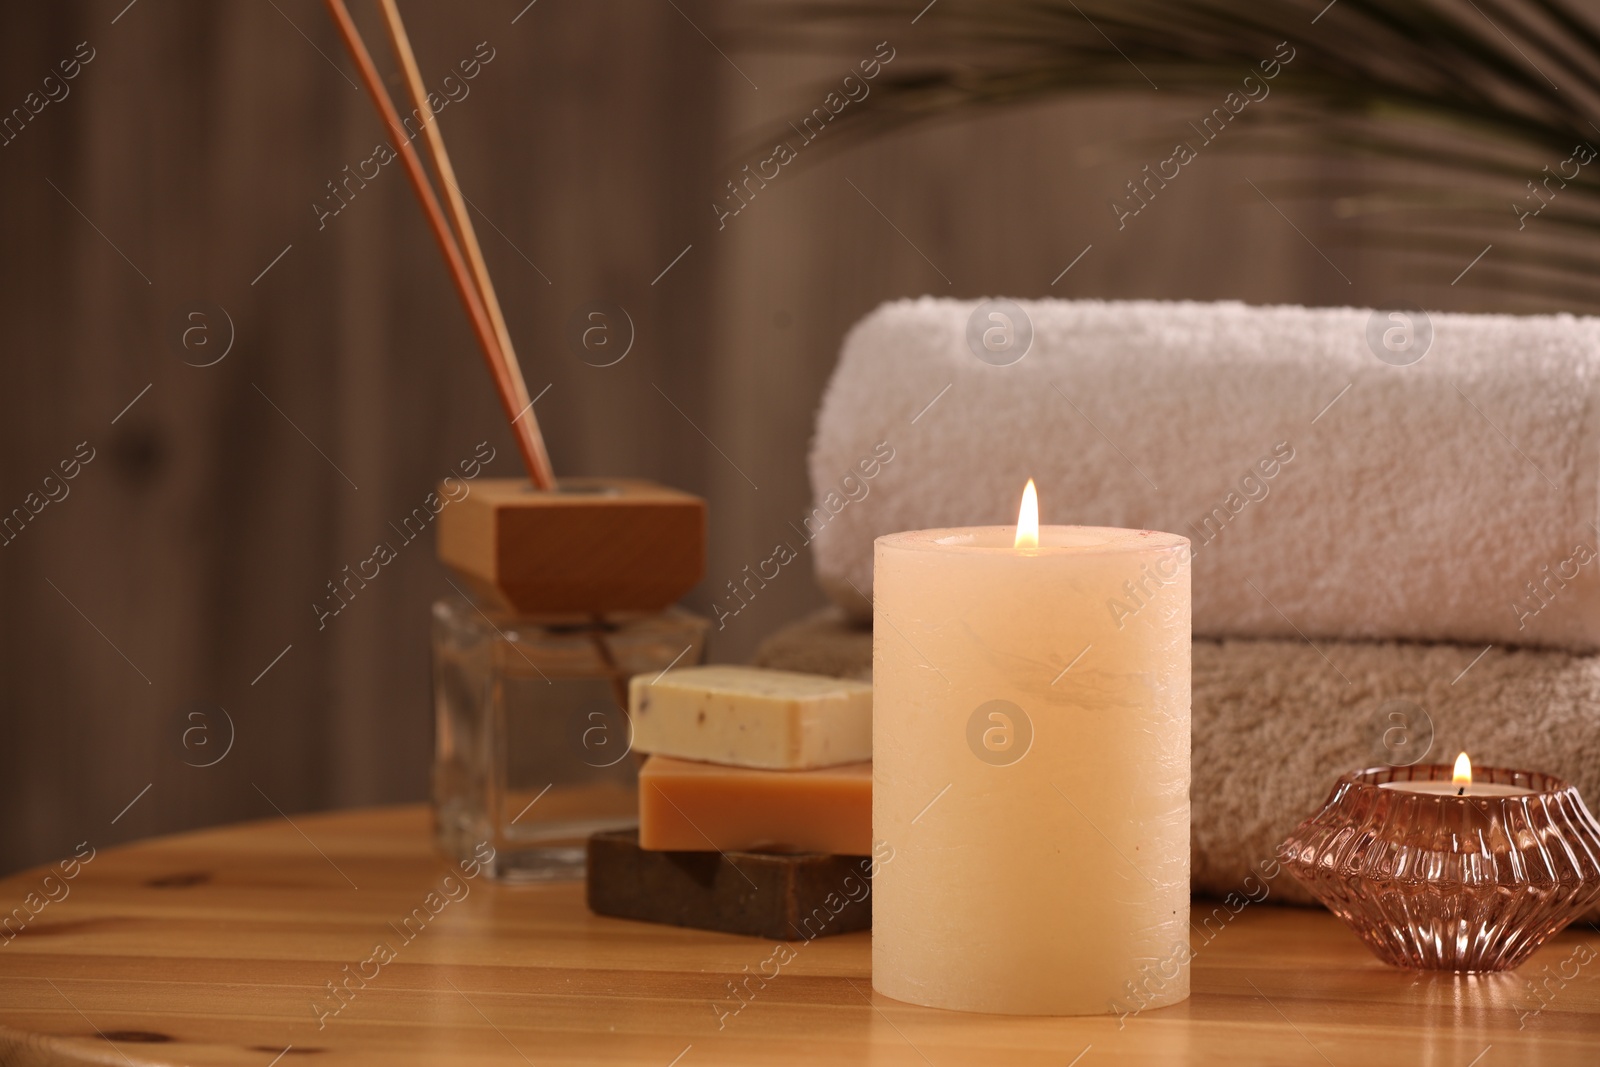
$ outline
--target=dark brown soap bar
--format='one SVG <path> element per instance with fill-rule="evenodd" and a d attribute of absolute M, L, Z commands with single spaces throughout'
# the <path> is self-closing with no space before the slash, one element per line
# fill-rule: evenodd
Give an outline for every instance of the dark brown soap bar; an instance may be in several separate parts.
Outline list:
<path fill-rule="evenodd" d="M 596 833 L 588 841 L 587 904 L 595 914 L 789 941 L 802 940 L 871 928 L 870 877 L 874 864 L 870 857 L 812 853 L 788 854 L 651 851 L 639 848 L 637 829 Z"/>

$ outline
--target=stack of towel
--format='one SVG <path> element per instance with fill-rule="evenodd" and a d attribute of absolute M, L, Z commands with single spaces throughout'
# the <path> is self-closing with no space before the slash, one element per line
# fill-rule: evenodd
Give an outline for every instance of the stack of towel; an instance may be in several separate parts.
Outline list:
<path fill-rule="evenodd" d="M 979 358 L 967 341 L 978 302 L 927 299 L 886 304 L 854 327 L 824 399 L 809 467 L 818 504 L 805 523 L 819 580 L 839 610 L 773 637 L 757 657 L 762 664 L 860 677 L 869 672 L 872 538 L 899 529 L 1013 523 L 1021 484 L 1037 480 L 1042 521 L 1162 529 L 1187 535 L 1194 545 L 1194 877 L 1197 890 L 1227 894 L 1271 859 L 1277 842 L 1318 805 L 1340 773 L 1377 763 L 1450 762 L 1464 748 L 1480 764 L 1538 768 L 1570 779 L 1592 803 L 1600 801 L 1600 486 L 1600 321 L 1563 316 L 1523 318 L 1187 303 L 1021 302 L 1033 342 L 1016 363 Z M 1287 879 L 1277 879 L 1273 895 L 1305 899 Z"/>

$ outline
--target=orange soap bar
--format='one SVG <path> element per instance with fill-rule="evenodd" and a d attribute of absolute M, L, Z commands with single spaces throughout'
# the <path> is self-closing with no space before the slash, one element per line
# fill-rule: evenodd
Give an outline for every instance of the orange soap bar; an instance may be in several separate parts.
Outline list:
<path fill-rule="evenodd" d="M 648 758 L 639 773 L 640 818 L 639 845 L 647 850 L 805 852 L 866 856 L 871 853 L 872 763 L 866 762 L 821 769 L 792 771 L 751 769 L 688 761 L 656 755 Z"/>

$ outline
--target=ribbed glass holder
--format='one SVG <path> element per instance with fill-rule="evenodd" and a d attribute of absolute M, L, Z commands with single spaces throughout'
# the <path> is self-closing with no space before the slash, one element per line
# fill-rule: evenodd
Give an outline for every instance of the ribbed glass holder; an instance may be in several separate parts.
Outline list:
<path fill-rule="evenodd" d="M 1450 781 L 1453 768 L 1444 764 L 1368 769 L 1341 777 L 1321 810 L 1303 822 L 1282 846 L 1288 867 L 1315 897 L 1352 928 L 1382 961 L 1398 967 L 1469 972 L 1507 970 L 1520 964 L 1542 943 L 1600 899 L 1600 828 L 1575 789 L 1562 780 L 1541 773 L 1495 768 L 1473 768 L 1474 782 L 1526 787 L 1530 794 L 1510 796 L 1432 795 L 1380 787 L 1387 781 Z"/>

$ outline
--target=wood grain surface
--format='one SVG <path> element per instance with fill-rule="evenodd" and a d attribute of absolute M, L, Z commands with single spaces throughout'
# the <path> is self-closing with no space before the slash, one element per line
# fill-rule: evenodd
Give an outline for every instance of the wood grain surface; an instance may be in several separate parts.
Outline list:
<path fill-rule="evenodd" d="M 595 917 L 585 910 L 579 884 L 509 889 L 452 873 L 431 847 L 426 809 L 406 807 L 268 820 L 101 850 L 49 886 L 55 896 L 0 953 L 0 1065 L 143 1064 L 233 1065 L 627 1064 L 651 1067 L 778 1063 L 1140 1065 L 1332 1064 L 1338 1067 L 1547 1067 L 1595 1064 L 1600 1051 L 1600 937 L 1591 929 L 1566 932 L 1515 974 L 1465 977 L 1389 970 L 1325 912 L 1249 905 L 1196 954 L 1189 1002 L 1124 1018 L 1016 1018 L 945 1012 L 904 1005 L 871 992 L 868 933 L 790 945 L 790 959 L 773 942 Z M 44 889 L 47 869 L 0 881 L 0 900 L 9 909 Z M 345 966 L 376 974 L 338 1007 L 324 983 L 342 980 Z M 741 1002 L 729 995 L 728 982 L 775 968 L 778 973 Z M 367 966 L 380 942 L 391 947 L 394 959 Z"/>

